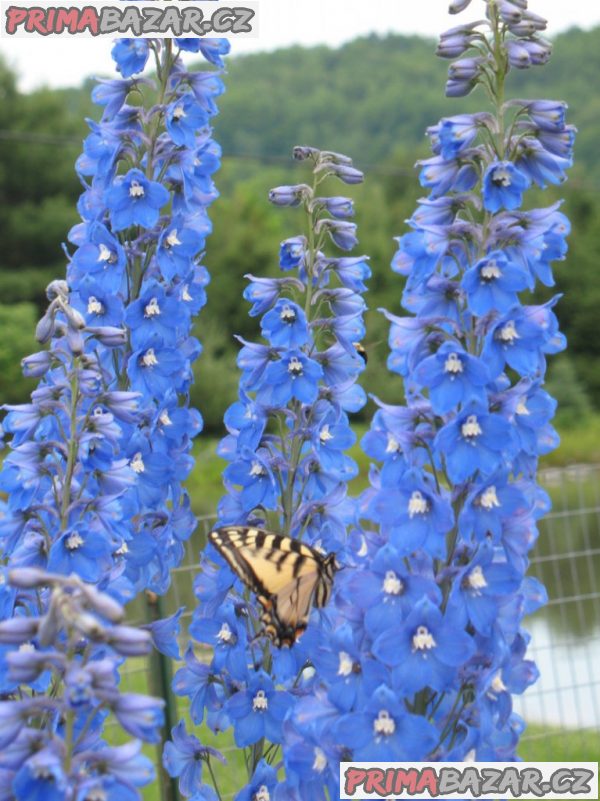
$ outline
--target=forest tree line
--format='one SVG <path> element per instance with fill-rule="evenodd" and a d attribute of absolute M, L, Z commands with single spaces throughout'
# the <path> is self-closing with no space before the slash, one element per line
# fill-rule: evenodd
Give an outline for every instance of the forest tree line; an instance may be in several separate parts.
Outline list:
<path fill-rule="evenodd" d="M 215 130 L 224 152 L 223 167 L 216 179 L 222 196 L 211 209 L 214 230 L 207 243 L 206 264 L 212 274 L 208 305 L 202 312 L 196 329 L 205 351 L 198 362 L 193 400 L 203 412 L 209 430 L 220 431 L 223 411 L 236 394 L 235 335 L 256 336 L 257 326 L 242 296 L 246 273 L 277 275 L 279 241 L 299 233 L 296 216 L 272 209 L 266 199 L 269 187 L 306 180 L 301 168 L 291 163 L 290 152 L 296 143 L 349 153 L 367 176 L 364 184 L 353 189 L 362 252 L 369 256 L 374 274 L 370 282 L 367 345 L 369 360 L 364 386 L 386 401 L 401 402 L 401 382 L 386 371 L 387 323 L 377 309 L 384 306 L 398 315 L 403 280 L 388 267 L 395 249 L 394 237 L 403 234 L 418 197 L 423 195 L 413 163 L 429 154 L 425 130 L 443 116 L 483 109 L 487 100 L 481 95 L 453 101 L 443 97 L 446 63 L 431 57 L 435 44 L 426 38 L 393 36 L 360 38 L 340 48 L 295 48 L 231 58 Z M 84 117 L 97 118 L 100 110 L 89 101 L 91 82 L 74 89 L 19 92 L 17 75 L 0 63 L 0 328 L 0 399 L 4 402 L 23 401 L 34 385 L 20 376 L 19 358 L 37 348 L 32 333 L 44 305 L 44 287 L 52 278 L 64 276 L 66 258 L 60 245 L 77 219 L 76 203 L 81 190 L 73 168 L 86 132 Z M 513 97 L 568 99 L 570 120 L 579 128 L 575 166 L 567 184 L 536 195 L 535 204 L 548 205 L 561 197 L 573 227 L 567 261 L 556 266 L 557 286 L 535 297 L 538 301 L 563 292 L 557 313 L 569 341 L 568 355 L 558 357 L 550 371 L 551 390 L 561 400 L 565 423 L 600 405 L 600 337 L 597 333 L 600 304 L 600 161 L 597 157 L 597 141 L 600 134 L 600 94 L 595 89 L 600 71 L 600 28 L 587 32 L 573 30 L 556 37 L 554 57 L 548 67 L 510 76 Z"/>

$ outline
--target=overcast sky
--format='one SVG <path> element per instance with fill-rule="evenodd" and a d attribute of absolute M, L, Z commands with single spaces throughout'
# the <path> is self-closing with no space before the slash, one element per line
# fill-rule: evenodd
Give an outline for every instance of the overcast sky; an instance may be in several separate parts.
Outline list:
<path fill-rule="evenodd" d="M 324 43 L 335 46 L 368 32 L 418 34 L 434 36 L 463 19 L 467 21 L 481 5 L 481 0 L 474 0 L 473 5 L 458 18 L 447 15 L 448 0 L 259 0 L 260 16 L 260 36 L 256 39 L 237 40 L 234 45 L 234 53 L 271 50 L 292 44 L 312 45 Z M 110 55 L 111 42 L 108 38 L 71 40 L 61 37 L 55 41 L 40 38 L 34 39 L 0 39 L 0 51 L 21 77 L 20 86 L 26 90 L 42 85 L 61 86 L 77 85 L 88 75 L 112 73 Z M 553 35 L 572 26 L 590 28 L 600 24 L 600 3 L 596 0 L 530 0 L 530 10 L 549 18 L 548 34 Z"/>

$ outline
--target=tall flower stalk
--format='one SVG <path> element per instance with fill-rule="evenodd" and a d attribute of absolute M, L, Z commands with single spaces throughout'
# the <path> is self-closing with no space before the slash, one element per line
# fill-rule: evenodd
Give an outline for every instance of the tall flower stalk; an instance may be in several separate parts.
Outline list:
<path fill-rule="evenodd" d="M 223 87 L 218 71 L 186 72 L 180 51 L 200 52 L 219 67 L 228 44 L 222 40 L 119 40 L 112 51 L 122 79 L 101 81 L 91 95 L 104 110 L 101 122 L 93 122 L 76 169 L 85 188 L 77 207 L 83 220 L 70 231 L 69 239 L 76 249 L 69 256 L 66 282 L 54 282 L 49 289 L 50 308 L 38 326 L 38 339 L 50 348 L 24 361 L 26 372 L 41 379 L 30 404 L 10 408 L 3 427 L 13 435 L 0 482 L 9 496 L 2 524 L 3 554 L 10 564 L 49 566 L 54 572 L 74 572 L 126 601 L 144 588 L 163 593 L 169 582 L 169 570 L 178 564 L 195 523 L 182 483 L 192 467 L 191 442 L 203 425 L 199 412 L 188 407 L 193 362 L 202 348 L 190 332 L 194 316 L 204 304 L 208 273 L 199 260 L 210 225 L 207 208 L 217 195 L 211 176 L 219 165 L 220 150 L 211 137 L 210 120 Z M 140 76 L 148 61 L 156 69 L 156 82 Z"/>
<path fill-rule="evenodd" d="M 294 150 L 295 158 L 313 167 L 313 183 L 273 188 L 268 198 L 277 206 L 300 207 L 306 217 L 305 233 L 282 242 L 279 263 L 285 275 L 276 279 L 251 276 L 244 297 L 252 304 L 250 314 L 259 317 L 263 343 L 243 342 L 237 363 L 241 370 L 239 398 L 224 415 L 228 433 L 218 448 L 229 463 L 223 474 L 227 492 L 219 506 L 219 524 L 252 524 L 298 539 L 343 559 L 347 518 L 352 507 L 347 498 L 347 484 L 357 473 L 357 465 L 345 452 L 355 441 L 347 415 L 360 409 L 367 398 L 356 381 L 365 364 L 356 347 L 364 335 L 362 295 L 370 270 L 364 257 L 329 257 L 323 252 L 328 242 L 347 252 L 357 244 L 351 199 L 323 194 L 324 181 L 336 178 L 352 185 L 363 178 L 347 156 L 300 146 Z M 300 697 L 312 691 L 311 653 L 321 625 L 328 629 L 328 610 L 314 610 L 307 632 L 290 648 L 276 649 L 261 629 L 259 606 L 214 552 L 206 553 L 195 585 L 198 602 L 189 631 L 196 641 L 213 649 L 210 664 L 198 661 L 191 646 L 186 655 L 186 666 L 175 675 L 174 692 L 190 697 L 192 723 L 206 722 L 215 732 L 233 727 L 234 742 L 245 752 L 249 783 L 237 794 L 236 799 L 271 798 L 278 781 L 276 768 L 285 739 L 284 720 Z M 165 765 L 172 775 L 182 775 L 183 760 L 172 759 L 181 731 L 175 730 L 173 743 L 165 753 Z M 201 790 L 180 780 L 180 788 L 187 796 Z"/>
<path fill-rule="evenodd" d="M 0 718 L 12 726 L 3 743 L 15 745 L 16 755 L 2 764 L 2 779 L 17 798 L 137 798 L 136 780 L 107 783 L 113 772 L 136 770 L 137 746 L 103 754 L 103 721 L 111 711 L 125 731 L 154 743 L 160 739 L 163 702 L 118 694 L 118 669 L 124 657 L 148 654 L 153 643 L 168 656 L 179 656 L 174 641 L 178 615 L 143 632 L 118 626 L 106 632 L 117 607 L 143 590 L 164 592 L 196 523 L 182 484 L 192 467 L 191 442 L 203 425 L 200 414 L 188 406 L 193 363 L 202 347 L 190 333 L 194 315 L 204 306 L 208 272 L 199 259 L 211 226 L 206 210 L 217 195 L 212 176 L 219 166 L 220 149 L 211 137 L 210 121 L 223 86 L 219 73 L 229 44 L 223 40 L 133 40 L 118 40 L 112 51 L 121 79 L 101 81 L 92 92 L 93 101 L 104 108 L 101 122 L 92 122 L 76 169 L 85 189 L 77 206 L 82 219 L 69 233 L 67 280 L 52 281 L 47 291 L 49 306 L 35 333 L 46 349 L 24 360 L 25 374 L 41 379 L 28 404 L 10 407 L 2 426 L 12 439 L 0 476 L 0 487 L 7 495 L 0 524 L 0 548 L 10 581 L 2 583 L 0 641 L 8 646 L 2 656 Z M 217 70 L 186 72 L 181 52 L 200 52 Z M 107 778 L 95 782 L 86 751 L 94 751 Z M 156 69 L 156 81 L 140 76 L 148 63 Z M 50 761 L 28 758 L 41 748 Z M 151 776 L 141 756 L 144 769 L 144 784 Z M 115 653 L 103 659 L 109 642 Z M 40 777 L 55 784 L 32 784 Z M 90 617 L 90 604 L 101 619 Z"/>
<path fill-rule="evenodd" d="M 551 46 L 537 35 L 546 22 L 527 11 L 526 1 L 485 0 L 485 20 L 458 26 L 442 36 L 438 54 L 453 59 L 446 94 L 460 97 L 481 85 L 491 100 L 492 111 L 446 118 L 429 130 L 434 156 L 421 164 L 420 182 L 430 192 L 409 220 L 411 231 L 400 238 L 392 269 L 407 278 L 401 302 L 412 317 L 386 315 L 391 322 L 389 368 L 404 378 L 405 405 L 380 403 L 361 446 L 380 466 L 370 472 L 370 487 L 360 498 L 345 570 L 336 577 L 334 631 L 316 642 L 310 655 L 316 674 L 312 695 L 299 699 L 285 721 L 289 746 L 284 753 L 289 799 L 323 799 L 341 758 L 360 760 L 515 760 L 524 722 L 512 709 L 512 695 L 522 693 L 537 677 L 536 665 L 525 657 L 530 635 L 521 627 L 522 618 L 543 604 L 547 595 L 537 580 L 527 576 L 528 555 L 537 538 L 537 520 L 549 510 L 550 500 L 536 482 L 538 459 L 559 443 L 551 422 L 556 404 L 544 389 L 546 357 L 565 348 L 553 310 L 558 297 L 540 305 L 522 301 L 523 293 L 553 284 L 551 261 L 564 258 L 569 225 L 558 204 L 545 208 L 522 209 L 526 189 L 561 183 L 571 162 L 575 130 L 566 124 L 564 102 L 504 99 L 508 70 L 547 62 Z M 470 5 L 464 0 L 452 4 L 455 13 Z"/>

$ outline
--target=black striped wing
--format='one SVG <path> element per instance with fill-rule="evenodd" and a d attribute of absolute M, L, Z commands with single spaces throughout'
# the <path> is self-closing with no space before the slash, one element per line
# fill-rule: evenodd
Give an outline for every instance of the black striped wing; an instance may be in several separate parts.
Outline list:
<path fill-rule="evenodd" d="M 337 567 L 333 553 L 325 557 L 310 547 L 288 537 L 251 527 L 229 526 L 210 531 L 209 540 L 249 589 L 256 594 L 263 610 L 262 619 L 265 631 L 277 646 L 292 645 L 306 627 L 311 608 L 325 606 L 330 597 L 334 573 Z"/>

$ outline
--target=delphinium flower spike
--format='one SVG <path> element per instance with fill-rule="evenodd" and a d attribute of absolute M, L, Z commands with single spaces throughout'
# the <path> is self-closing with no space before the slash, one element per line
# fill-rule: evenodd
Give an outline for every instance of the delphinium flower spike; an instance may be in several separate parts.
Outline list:
<path fill-rule="evenodd" d="M 0 481 L 9 498 L 2 524 L 3 552 L 11 564 L 42 564 L 57 572 L 74 572 L 126 601 L 145 589 L 164 592 L 196 523 L 182 483 L 192 468 L 191 441 L 203 426 L 200 414 L 188 406 L 193 363 L 202 347 L 190 333 L 193 319 L 204 304 L 208 272 L 199 260 L 211 225 L 206 210 L 217 195 L 211 176 L 218 169 L 220 149 L 211 137 L 210 118 L 217 112 L 216 99 L 224 89 L 218 70 L 186 71 L 181 51 L 201 52 L 211 64 L 221 65 L 229 44 L 222 40 L 120 40 L 111 51 L 122 79 L 101 81 L 92 91 L 92 100 L 103 108 L 101 122 L 88 121 L 91 129 L 75 168 L 85 189 L 77 206 L 83 220 L 71 230 L 66 281 L 54 282 L 49 289 L 50 307 L 37 328 L 38 339 L 50 348 L 24 361 L 25 373 L 41 378 L 30 404 L 10 408 L 3 428 L 13 436 Z M 146 66 L 156 68 L 155 82 L 141 75 Z"/>
<path fill-rule="evenodd" d="M 356 760 L 515 760 L 523 721 L 512 710 L 512 694 L 523 692 L 538 677 L 535 664 L 526 657 L 528 637 L 520 620 L 544 603 L 545 591 L 538 581 L 525 575 L 538 519 L 549 509 L 549 499 L 536 482 L 538 459 L 558 444 L 551 422 L 556 404 L 543 387 L 547 356 L 565 347 L 554 312 L 556 297 L 541 305 L 522 304 L 523 293 L 539 285 L 553 286 L 551 262 L 565 257 L 569 223 L 557 204 L 543 209 L 523 209 L 528 187 L 562 182 L 571 163 L 574 128 L 565 123 L 565 103 L 551 101 L 505 100 L 505 80 L 510 69 L 546 62 L 551 47 L 537 34 L 546 24 L 527 10 L 527 4 L 485 0 L 485 20 L 456 27 L 442 37 L 438 54 L 453 59 L 446 94 L 458 97 L 481 85 L 492 99 L 492 111 L 448 117 L 429 130 L 434 156 L 421 164 L 420 183 L 429 191 L 409 221 L 411 231 L 401 237 L 392 268 L 407 279 L 401 303 L 414 317 L 391 315 L 389 369 L 403 377 L 406 403 L 398 406 L 380 403 L 361 446 L 379 466 L 370 470 L 370 487 L 361 497 L 350 541 L 356 545 L 334 586 L 335 634 L 318 640 L 310 658 L 316 674 L 313 695 L 299 699 L 287 717 L 284 756 L 288 785 L 276 798 L 321 799 L 337 773 L 340 755 Z M 455 2 L 450 9 L 457 14 L 470 4 Z"/>
<path fill-rule="evenodd" d="M 295 159 L 312 167 L 312 183 L 276 187 L 268 197 L 275 206 L 299 207 L 306 217 L 306 232 L 282 242 L 279 262 L 283 275 L 276 279 L 251 276 L 244 296 L 251 304 L 250 315 L 259 316 L 263 343 L 243 341 L 237 362 L 241 370 L 239 398 L 224 414 L 228 432 L 218 451 L 229 462 L 223 474 L 227 492 L 219 505 L 218 529 L 211 542 L 221 549 L 207 549 L 195 587 L 198 603 L 189 632 L 197 643 L 213 648 L 210 664 L 198 660 L 191 645 L 184 666 L 174 678 L 174 692 L 191 698 L 191 717 L 197 725 L 204 720 L 215 732 L 232 727 L 236 744 L 245 751 L 249 783 L 241 789 L 238 798 L 271 798 L 278 781 L 275 766 L 285 739 L 284 720 L 300 696 L 311 692 L 310 656 L 321 626 L 330 637 L 329 610 L 326 603 L 336 568 L 344 563 L 346 523 L 353 507 L 347 499 L 347 484 L 357 473 L 357 466 L 346 452 L 355 440 L 348 416 L 362 407 L 367 397 L 356 381 L 365 364 L 358 347 L 364 334 L 362 297 L 370 271 L 365 257 L 325 255 L 326 246 L 349 251 L 357 244 L 351 199 L 325 194 L 324 187 L 336 179 L 351 185 L 362 181 L 362 173 L 342 154 L 298 146 L 294 151 Z M 226 549 L 239 577 L 227 567 L 222 556 Z M 171 766 L 170 752 L 165 754 L 165 765 Z M 315 607 L 308 617 L 311 598 Z"/>

